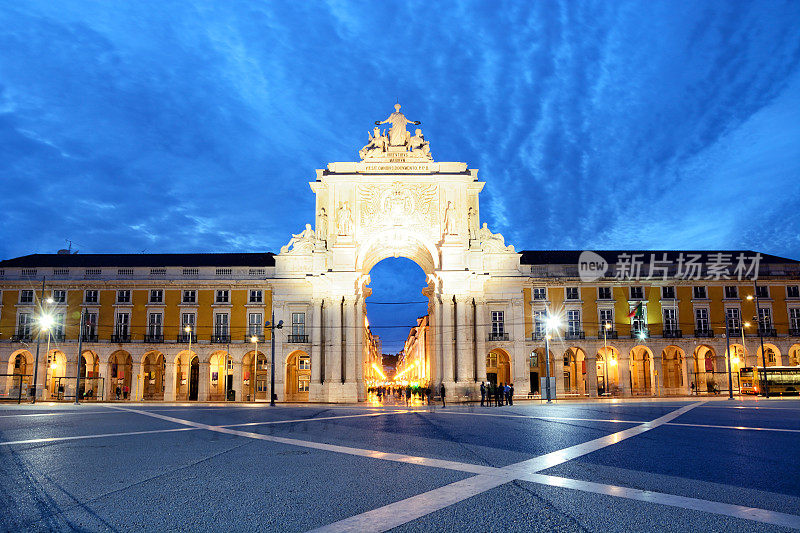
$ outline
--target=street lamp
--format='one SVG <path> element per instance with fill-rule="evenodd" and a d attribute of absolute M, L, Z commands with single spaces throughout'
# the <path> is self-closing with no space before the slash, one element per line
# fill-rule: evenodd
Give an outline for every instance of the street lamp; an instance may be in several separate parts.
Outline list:
<path fill-rule="evenodd" d="M 546 387 L 547 403 L 552 403 L 552 398 L 555 394 L 555 391 L 551 391 L 550 365 L 549 348 L 550 330 L 557 330 L 561 324 L 558 318 L 548 314 L 545 320 L 545 350 L 546 372 L 546 381 L 545 383 Z"/>
<path fill-rule="evenodd" d="M 46 352 L 49 356 L 51 337 L 51 329 L 54 323 L 54 318 L 51 314 L 43 313 L 38 320 L 40 332 L 47 331 L 47 347 Z M 39 352 L 37 343 L 37 351 L 34 370 L 34 392 L 33 403 L 35 403 L 36 395 L 36 389 L 38 374 L 38 358 Z M 45 302 L 50 302 L 53 300 L 49 299 Z"/>
<path fill-rule="evenodd" d="M 270 406 L 275 406 L 275 397 L 274 393 L 275 385 L 275 329 L 282 329 L 283 325 L 283 321 L 281 320 L 275 325 L 274 310 L 271 316 L 272 320 L 268 322 L 271 332 L 271 373 L 270 396 Z"/>
<path fill-rule="evenodd" d="M 604 392 L 609 394 L 608 382 L 609 384 L 608 375 L 608 362 L 609 356 L 607 348 L 607 334 L 608 330 L 610 330 L 612 326 L 610 322 L 605 321 L 603 326 L 604 344 L 604 360 L 605 364 L 604 381 Z"/>
<path fill-rule="evenodd" d="M 762 322 L 760 303 L 758 292 L 757 279 L 756 281 L 757 273 L 756 271 L 753 279 L 753 283 L 756 303 L 756 314 L 754 318 L 756 322 L 760 341 L 762 357 L 763 373 L 764 378 L 763 383 L 763 387 L 765 398 L 769 398 L 769 391 L 766 370 L 767 366 L 764 346 Z M 747 299 L 752 300 L 754 295 L 748 295 Z M 756 365 L 757 363 L 757 356 L 756 358 Z"/>
<path fill-rule="evenodd" d="M 250 378 L 250 385 L 253 391 L 253 401 L 255 404 L 256 398 L 256 387 L 257 381 L 256 381 L 258 358 L 258 335 L 253 335 L 250 340 L 255 344 L 254 354 L 253 359 L 253 372 Z"/>

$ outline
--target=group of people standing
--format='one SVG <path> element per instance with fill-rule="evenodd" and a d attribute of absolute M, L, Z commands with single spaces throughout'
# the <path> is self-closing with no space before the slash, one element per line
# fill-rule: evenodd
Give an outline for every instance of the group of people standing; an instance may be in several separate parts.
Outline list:
<path fill-rule="evenodd" d="M 480 388 L 481 398 L 481 406 L 494 406 L 513 405 L 514 388 L 513 384 L 503 384 L 502 382 L 496 385 L 490 381 L 486 383 L 481 382 Z"/>
<path fill-rule="evenodd" d="M 415 397 L 424 403 L 426 399 L 429 406 L 431 402 L 432 391 L 430 387 L 425 387 L 406 385 L 408 386 L 382 386 L 369 388 L 368 392 L 376 395 L 379 402 L 382 403 L 383 399 L 392 396 L 401 401 L 405 399 L 406 405 L 409 405 Z"/>

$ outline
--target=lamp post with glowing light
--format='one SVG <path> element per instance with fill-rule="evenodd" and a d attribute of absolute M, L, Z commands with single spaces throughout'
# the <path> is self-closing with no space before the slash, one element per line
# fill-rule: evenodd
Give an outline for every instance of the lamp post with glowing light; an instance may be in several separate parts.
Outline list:
<path fill-rule="evenodd" d="M 256 398 L 256 387 L 257 381 L 256 381 L 258 358 L 258 335 L 252 335 L 250 340 L 254 343 L 255 346 L 253 360 L 253 373 L 250 377 L 250 384 L 252 388 L 253 392 L 253 401 L 255 404 Z"/>
<path fill-rule="evenodd" d="M 607 334 L 608 330 L 610 330 L 612 326 L 610 322 L 606 321 L 603 326 L 604 344 L 604 361 L 605 365 L 604 380 L 604 393 L 610 393 L 608 386 L 609 381 L 608 376 L 608 362 L 609 356 L 607 346 Z"/>
<path fill-rule="evenodd" d="M 727 356 L 726 360 L 729 384 L 729 399 L 732 400 L 733 398 L 732 383 L 731 360 L 731 352 L 730 333 L 729 322 L 726 318 L 725 322 L 726 342 L 727 343 L 726 348 Z"/>
<path fill-rule="evenodd" d="M 54 321 L 52 315 L 44 312 L 39 318 L 38 322 L 39 324 L 39 335 L 46 330 L 47 334 L 47 353 L 49 356 L 51 337 L 51 331 Z M 37 340 L 37 351 L 35 360 L 34 375 L 34 390 L 33 403 L 35 403 L 36 397 L 36 392 L 38 373 L 39 342 Z"/>
<path fill-rule="evenodd" d="M 271 370 L 270 397 L 270 406 L 275 406 L 275 397 L 274 393 L 275 385 L 275 329 L 283 329 L 283 322 L 281 319 L 276 325 L 274 315 L 274 311 L 272 311 L 271 320 L 267 325 L 270 327 L 271 333 Z"/>
<path fill-rule="evenodd" d="M 35 404 L 36 398 L 36 391 L 38 376 L 38 364 L 41 340 L 41 330 L 43 314 L 42 305 L 44 299 L 45 285 L 45 277 L 43 277 L 40 304 L 40 317 L 39 321 L 40 331 L 37 337 L 36 353 L 35 358 L 34 365 L 33 388 L 33 396 L 32 403 Z M 20 390 L 22 387 L 22 380 L 20 377 Z"/>
<path fill-rule="evenodd" d="M 757 326 L 760 342 L 762 357 L 762 364 L 764 368 L 763 375 L 764 375 L 763 386 L 764 393 L 766 398 L 769 398 L 769 394 L 768 383 L 766 373 L 766 366 L 767 368 L 766 360 L 763 337 L 762 319 L 760 311 L 761 311 L 756 279 L 755 276 L 753 280 L 756 305 L 756 313 L 755 318 Z M 753 300 L 753 295 L 748 295 L 747 300 Z M 757 356 L 756 358 L 756 366 L 757 364 Z"/>
<path fill-rule="evenodd" d="M 548 314 L 545 320 L 545 350 L 546 372 L 546 378 L 545 387 L 547 399 L 547 403 L 551 403 L 553 398 L 556 394 L 555 390 L 551 391 L 550 364 L 549 350 L 550 330 L 557 330 L 561 324 L 557 317 Z"/>
<path fill-rule="evenodd" d="M 743 322 L 742 327 L 741 329 L 740 327 L 741 334 L 742 346 L 743 350 L 744 366 L 747 366 L 747 359 L 745 341 L 745 336 L 744 329 L 748 327 L 750 327 L 750 322 Z M 757 361 L 756 359 L 756 363 L 757 365 Z"/>

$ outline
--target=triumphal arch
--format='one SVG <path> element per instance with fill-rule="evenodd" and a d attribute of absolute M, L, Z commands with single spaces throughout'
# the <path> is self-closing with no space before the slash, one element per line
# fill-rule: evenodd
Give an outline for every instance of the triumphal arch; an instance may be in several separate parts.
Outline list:
<path fill-rule="evenodd" d="M 433 385 L 443 382 L 450 391 L 477 390 L 479 376 L 485 378 L 486 326 L 491 320 L 486 304 L 494 297 L 515 304 L 518 318 L 510 326 L 523 328 L 521 287 L 525 278 L 520 269 L 520 256 L 498 233 L 492 233 L 480 217 L 480 194 L 485 184 L 466 163 L 436 161 L 427 139 L 418 127 L 412 134 L 407 127 L 421 123 L 407 119 L 398 104 L 386 120 L 378 121 L 355 162 L 330 162 L 325 169 L 318 169 L 310 187 L 316 197 L 314 227 L 309 223 L 284 246 L 276 257 L 274 306 L 288 316 L 294 306 L 305 306 L 310 312 L 311 381 L 309 388 L 310 401 L 353 401 L 365 398 L 364 366 L 365 298 L 370 295 L 369 274 L 373 266 L 387 257 L 404 257 L 414 261 L 426 273 L 430 333 L 425 341 L 429 358 L 425 374 Z"/>

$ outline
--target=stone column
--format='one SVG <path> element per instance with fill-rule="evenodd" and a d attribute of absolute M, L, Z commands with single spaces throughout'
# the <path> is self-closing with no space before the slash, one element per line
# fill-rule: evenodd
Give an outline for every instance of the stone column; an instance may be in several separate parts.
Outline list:
<path fill-rule="evenodd" d="M 510 377 L 514 383 L 523 384 L 530 379 L 528 354 L 525 354 L 525 326 L 523 298 L 515 298 L 512 302 L 512 318 L 511 339 L 513 342 L 513 348 L 509 358 L 512 366 Z M 517 385 L 515 392 L 519 389 Z M 524 378 L 527 373 L 527 379 Z"/>
<path fill-rule="evenodd" d="M 243 387 L 243 372 L 242 363 L 238 361 L 233 361 L 233 369 L 232 388 L 235 392 L 236 396 L 236 401 L 240 401 L 240 402 L 245 400 L 245 391 Z"/>
<path fill-rule="evenodd" d="M 631 384 L 630 363 L 629 354 L 623 355 L 621 352 L 618 362 L 618 367 L 619 385 L 622 390 L 623 396 L 631 396 Z"/>
<path fill-rule="evenodd" d="M 453 324 L 453 296 L 444 294 L 442 297 L 441 314 L 442 350 L 442 361 L 443 365 L 442 380 L 446 383 L 452 383 L 454 380 L 454 362 L 453 343 L 454 339 Z M 453 395 L 452 391 L 447 391 L 447 395 Z"/>
<path fill-rule="evenodd" d="M 693 364 L 692 360 L 691 355 L 684 354 L 681 358 L 681 365 L 682 383 L 683 393 L 687 394 L 691 394 L 691 387 L 690 376 L 688 370 L 689 364 Z"/>
<path fill-rule="evenodd" d="M 356 314 L 356 298 L 347 298 L 344 303 L 343 329 L 345 341 L 345 349 L 343 355 L 343 368 L 344 370 L 343 381 L 354 386 L 356 382 L 356 368 L 361 366 L 361 357 L 357 350 L 359 345 L 358 338 L 358 332 Z"/>
<path fill-rule="evenodd" d="M 335 298 L 332 302 L 331 309 L 329 314 L 330 320 L 327 332 L 330 332 L 330 351 L 328 359 L 326 363 L 326 379 L 330 379 L 331 385 L 340 385 L 342 381 L 342 377 L 341 373 L 342 367 L 342 311 L 341 298 Z"/>
<path fill-rule="evenodd" d="M 144 388 L 143 366 L 142 362 L 133 362 L 131 385 L 130 399 L 134 401 L 142 400 Z"/>
<path fill-rule="evenodd" d="M 476 300 L 476 318 L 477 326 L 476 330 L 477 356 L 477 376 L 478 382 L 486 382 L 486 343 L 488 327 L 488 319 L 485 299 Z"/>
<path fill-rule="evenodd" d="M 164 389 L 164 401 L 176 401 L 176 365 L 172 362 L 165 362 Z"/>
<path fill-rule="evenodd" d="M 321 382 L 321 365 L 320 361 L 321 349 L 320 344 L 321 336 L 320 303 L 318 300 L 313 300 L 311 306 L 310 320 L 311 338 L 311 376 L 312 386 Z"/>
<path fill-rule="evenodd" d="M 598 396 L 598 385 L 597 364 L 596 355 L 592 354 L 586 353 L 585 357 L 586 367 L 586 377 L 588 393 L 589 397 L 594 398 Z"/>
<path fill-rule="evenodd" d="M 209 401 L 210 377 L 210 362 L 201 360 L 199 361 L 198 392 L 198 401 Z"/>
<path fill-rule="evenodd" d="M 551 351 L 553 351 L 553 376 L 555 379 L 557 395 L 556 397 L 563 397 L 567 391 L 564 386 L 564 352 L 560 350 L 564 347 L 560 343 L 554 348 L 552 338 L 550 344 Z"/>
<path fill-rule="evenodd" d="M 355 356 L 355 373 L 357 385 L 357 397 L 360 402 L 366 400 L 366 388 L 364 382 L 364 337 L 365 333 L 364 314 L 364 300 L 362 296 L 358 296 L 355 302 L 355 321 L 356 325 L 355 336 Z"/>
<path fill-rule="evenodd" d="M 454 329 L 455 343 L 455 349 L 457 354 L 455 370 L 456 376 L 456 380 L 461 382 L 474 383 L 473 351 L 472 334 L 472 298 L 463 296 L 456 299 L 456 328 Z"/>
<path fill-rule="evenodd" d="M 661 356 L 653 356 L 653 381 L 654 385 L 652 393 L 656 396 L 665 396 L 664 389 L 663 361 Z"/>

